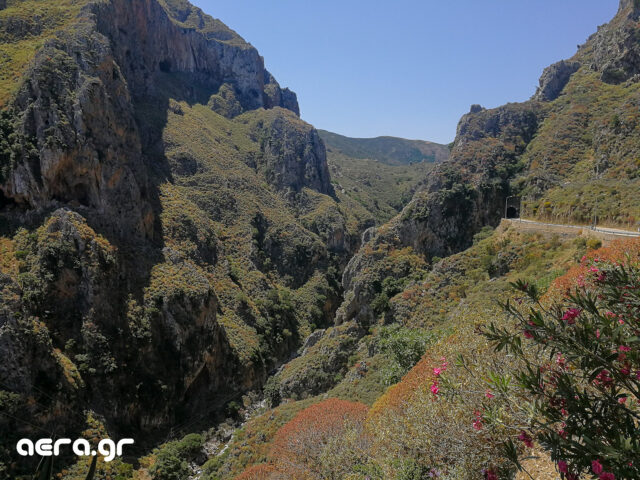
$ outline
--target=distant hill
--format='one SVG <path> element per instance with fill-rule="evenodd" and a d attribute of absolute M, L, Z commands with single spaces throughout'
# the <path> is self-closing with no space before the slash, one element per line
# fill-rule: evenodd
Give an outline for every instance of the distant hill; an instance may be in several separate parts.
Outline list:
<path fill-rule="evenodd" d="M 391 165 L 404 165 L 423 162 L 439 163 L 447 159 L 450 153 L 448 146 L 421 140 L 409 140 L 400 138 L 385 136 L 373 138 L 351 138 L 319 129 L 320 136 L 324 141 L 329 152 L 336 150 L 347 156 L 355 158 L 376 160 Z"/>
<path fill-rule="evenodd" d="M 319 129 L 319 134 L 326 144 L 327 160 L 335 190 L 338 196 L 363 223 L 380 225 L 394 217 L 411 199 L 415 193 L 425 182 L 434 165 L 447 159 L 449 155 L 448 147 L 431 142 L 398 138 L 388 136 L 368 139 L 351 138 Z"/>

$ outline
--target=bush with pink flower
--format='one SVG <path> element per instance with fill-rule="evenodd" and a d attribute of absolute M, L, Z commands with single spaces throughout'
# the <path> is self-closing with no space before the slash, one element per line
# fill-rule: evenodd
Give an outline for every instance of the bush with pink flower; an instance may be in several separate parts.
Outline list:
<path fill-rule="evenodd" d="M 515 322 L 515 330 L 493 325 L 484 333 L 499 351 L 503 350 L 520 359 L 524 365 L 517 375 L 521 388 L 520 399 L 529 403 L 533 413 L 530 428 L 505 445 L 506 453 L 519 466 L 519 443 L 531 446 L 534 436 L 550 453 L 562 477 L 569 480 L 588 477 L 603 480 L 638 480 L 640 475 L 640 262 L 628 258 L 622 262 L 591 260 L 584 276 L 573 287 L 567 297 L 550 305 L 541 299 L 538 290 L 522 280 L 513 284 L 523 297 L 503 306 Z"/>

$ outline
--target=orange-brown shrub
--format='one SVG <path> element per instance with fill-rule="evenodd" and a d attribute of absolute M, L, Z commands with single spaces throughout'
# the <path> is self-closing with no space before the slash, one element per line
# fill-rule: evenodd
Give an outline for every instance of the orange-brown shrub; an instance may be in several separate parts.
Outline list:
<path fill-rule="evenodd" d="M 235 480 L 269 480 L 277 478 L 277 473 L 275 468 L 273 465 L 263 464 L 261 465 L 256 465 L 247 469 L 241 474 L 236 477 L 235 476 Z"/>
<path fill-rule="evenodd" d="M 551 300 L 558 299 L 569 294 L 576 286 L 582 284 L 587 276 L 589 269 L 589 265 L 592 261 L 597 260 L 614 263 L 622 261 L 629 257 L 630 260 L 640 260 L 640 238 L 633 238 L 615 241 L 606 247 L 602 247 L 596 250 L 589 251 L 582 260 L 580 264 L 573 267 L 564 275 L 556 279 L 552 284 L 545 296 L 545 300 Z"/>
<path fill-rule="evenodd" d="M 322 478 L 321 456 L 325 448 L 329 443 L 342 435 L 348 427 L 363 424 L 369 408 L 364 404 L 335 399 L 327 399 L 304 410 L 278 431 L 276 435 L 269 455 L 277 470 L 290 479 Z"/>

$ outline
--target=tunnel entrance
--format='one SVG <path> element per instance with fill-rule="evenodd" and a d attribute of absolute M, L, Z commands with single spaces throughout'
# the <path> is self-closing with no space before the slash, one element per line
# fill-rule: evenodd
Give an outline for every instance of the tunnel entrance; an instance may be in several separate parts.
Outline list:
<path fill-rule="evenodd" d="M 521 197 L 517 196 L 510 196 L 505 199 L 504 212 L 504 218 L 509 219 L 515 219 L 520 218 Z"/>

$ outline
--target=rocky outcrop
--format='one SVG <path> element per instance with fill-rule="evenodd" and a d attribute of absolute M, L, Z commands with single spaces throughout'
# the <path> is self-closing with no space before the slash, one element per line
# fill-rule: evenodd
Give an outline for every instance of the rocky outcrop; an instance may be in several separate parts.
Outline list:
<path fill-rule="evenodd" d="M 339 324 L 354 319 L 367 326 L 374 320 L 377 313 L 372 306 L 374 299 L 382 293 L 380 286 L 385 279 L 390 278 L 398 280 L 409 276 L 415 267 L 409 262 L 394 261 L 387 265 L 394 252 L 409 248 L 411 252 L 429 261 L 434 257 L 443 257 L 470 247 L 474 235 L 485 225 L 497 225 L 503 213 L 505 199 L 510 193 L 509 181 L 522 168 L 517 162 L 538 129 L 541 113 L 536 102 L 519 104 L 511 104 L 492 110 L 475 108 L 461 119 L 450 160 L 436 167 L 423 191 L 417 193 L 401 214 L 379 229 L 366 232 L 363 246 L 348 264 L 343 276 L 345 299 L 337 314 L 336 320 Z"/>
<path fill-rule="evenodd" d="M 313 342 L 305 347 L 299 356 L 283 366 L 274 379 L 279 388 L 279 397 L 284 398 L 302 399 L 317 395 L 327 391 L 336 384 L 340 375 L 344 375 L 350 366 L 348 362 L 358 345 L 358 341 L 364 336 L 364 332 L 356 323 L 352 322 L 341 326 L 331 328 L 313 337 Z"/>
<path fill-rule="evenodd" d="M 124 0 L 97 3 L 92 9 L 96 14 L 98 30 L 109 38 L 116 58 L 131 87 L 134 96 L 153 94 L 158 85 L 157 77 L 166 74 L 186 74 L 191 76 L 194 83 L 215 91 L 225 82 L 232 85 L 244 110 L 280 106 L 299 113 L 296 96 L 284 93 L 273 77 L 265 70 L 263 60 L 255 48 L 248 44 L 238 35 L 219 22 L 206 15 L 200 10 L 189 5 L 182 8 L 172 8 L 173 1 L 168 2 L 168 12 L 158 0 L 146 0 L 135 2 Z"/>
<path fill-rule="evenodd" d="M 265 94 L 265 108 L 281 107 L 290 110 L 300 117 L 300 111 L 296 93 L 286 88 L 282 90 L 273 76 L 265 70 L 265 86 L 264 90 Z"/>
<path fill-rule="evenodd" d="M 627 15 L 637 15 L 640 10 L 640 3 L 636 0 L 620 0 L 619 7 L 619 14 L 621 13 Z"/>
<path fill-rule="evenodd" d="M 565 61 L 563 60 L 550 66 L 545 69 L 540 79 L 537 91 L 533 98 L 540 101 L 553 101 L 559 96 L 571 77 L 581 66 L 580 62 Z"/>
<path fill-rule="evenodd" d="M 190 5 L 188 12 L 167 9 L 157 0 L 134 2 L 126 0 L 88 3 L 74 28 L 59 34 L 39 52 L 12 106 L 13 115 L 12 123 L 20 140 L 10 149 L 18 153 L 3 162 L 0 186 L 3 203 L 12 203 L 23 209 L 43 210 L 64 205 L 85 209 L 92 225 L 121 237 L 153 238 L 154 221 L 145 162 L 145 143 L 149 144 L 148 123 L 137 123 L 136 103 L 138 99 L 152 97 L 160 105 L 167 94 L 163 87 L 171 77 L 181 76 L 191 87 L 174 93 L 194 99 L 203 91 L 220 95 L 227 115 L 234 116 L 244 111 L 260 108 L 283 107 L 299 114 L 295 94 L 281 88 L 264 67 L 263 61 L 257 51 L 225 26 Z M 302 172 L 297 168 L 296 173 L 309 174 L 309 184 L 322 184 L 326 180 L 311 170 Z M 312 153 L 322 162 L 321 148 L 317 140 Z M 200 20 L 195 24 L 182 22 L 195 17 Z"/>
<path fill-rule="evenodd" d="M 617 84 L 632 79 L 638 80 L 636 76 L 640 74 L 640 44 L 638 40 L 640 36 L 640 28 L 637 21 L 640 16 L 640 4 L 634 0 L 621 0 L 618 15 L 609 23 L 598 28 L 598 32 L 589 39 L 586 47 L 579 51 L 578 56 L 585 56 L 591 63 L 591 68 L 599 72 L 602 80 L 607 83 Z"/>
<path fill-rule="evenodd" d="M 279 190 L 294 193 L 301 191 L 305 187 L 310 188 L 324 194 L 333 195 L 333 189 L 327 164 L 325 146 L 316 129 L 302 121 L 286 110 L 277 108 L 263 115 L 259 115 L 257 120 L 253 124 L 252 135 L 260 144 L 260 155 L 256 162 L 256 168 L 263 172 L 268 182 Z"/>
<path fill-rule="evenodd" d="M 93 224 L 121 236 L 151 236 L 152 214 L 146 199 L 147 180 L 143 162 L 140 141 L 127 83 L 121 73 L 106 39 L 95 31 L 95 25 L 87 16 L 74 32 L 66 32 L 50 42 L 39 53 L 12 106 L 14 127 L 18 134 L 14 150 L 13 164 L 0 185 L 3 196 L 23 208 L 42 209 L 65 204 L 90 210 Z"/>

